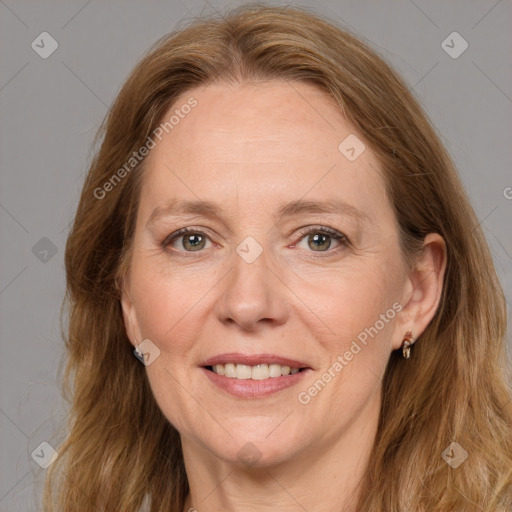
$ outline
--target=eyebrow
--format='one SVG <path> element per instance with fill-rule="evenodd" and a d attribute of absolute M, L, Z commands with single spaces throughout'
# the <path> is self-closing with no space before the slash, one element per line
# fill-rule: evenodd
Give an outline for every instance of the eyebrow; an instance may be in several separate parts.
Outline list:
<path fill-rule="evenodd" d="M 361 222 L 370 220 L 369 219 L 368 215 L 363 211 L 341 200 L 315 201 L 297 200 L 283 205 L 279 208 L 275 217 L 274 217 L 276 221 L 284 217 L 290 217 L 296 215 L 308 213 L 319 213 L 334 214 L 352 217 Z"/>
<path fill-rule="evenodd" d="M 333 214 L 352 217 L 359 222 L 369 221 L 368 215 L 363 211 L 341 200 L 316 201 L 297 200 L 281 205 L 273 217 L 274 221 L 277 222 L 283 218 L 295 216 L 308 213 Z M 171 200 L 164 206 L 155 207 L 148 219 L 146 226 L 148 226 L 160 218 L 168 216 L 192 214 L 201 215 L 207 217 L 213 217 L 221 219 L 226 210 L 220 206 L 212 202 L 199 200 L 195 201 L 187 200 L 181 201 L 175 200 Z"/>

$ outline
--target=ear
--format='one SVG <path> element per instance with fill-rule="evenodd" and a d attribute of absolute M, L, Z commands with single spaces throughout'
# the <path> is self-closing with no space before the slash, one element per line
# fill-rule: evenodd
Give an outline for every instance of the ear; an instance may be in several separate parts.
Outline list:
<path fill-rule="evenodd" d="M 121 298 L 121 304 L 124 323 L 127 335 L 131 343 L 135 347 L 142 341 L 141 336 L 138 319 L 137 318 L 135 308 L 131 298 L 129 281 L 124 277 L 119 280 L 120 284 Z"/>
<path fill-rule="evenodd" d="M 422 249 L 415 261 L 414 267 L 410 271 L 403 302 L 404 306 L 397 319 L 397 336 L 393 341 L 393 349 L 400 348 L 404 334 L 408 331 L 412 332 L 414 341 L 423 333 L 436 313 L 442 294 L 445 269 L 447 260 L 446 245 L 442 237 L 436 233 L 431 233 L 425 237 Z"/>

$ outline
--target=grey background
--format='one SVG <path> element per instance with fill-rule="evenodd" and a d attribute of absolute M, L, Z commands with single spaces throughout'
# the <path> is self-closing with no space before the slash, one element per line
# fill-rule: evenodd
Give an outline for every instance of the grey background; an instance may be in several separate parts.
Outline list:
<path fill-rule="evenodd" d="M 38 511 L 39 489 L 45 471 L 31 457 L 32 451 L 53 434 L 65 411 L 57 385 L 57 373 L 62 354 L 59 313 L 65 288 L 63 261 L 64 244 L 90 158 L 89 151 L 93 136 L 125 78 L 141 56 L 158 38 L 192 17 L 241 4 L 219 0 L 167 1 L 114 1 L 84 0 L 39 2 L 0 0 L 0 170 L 0 224 L 1 246 L 0 273 L 0 512 Z M 449 1 L 394 0 L 387 1 L 310 0 L 302 4 L 352 30 L 378 50 L 405 78 L 428 112 L 455 161 L 492 248 L 494 259 L 507 295 L 509 314 L 512 301 L 512 240 L 510 227 L 512 215 L 512 100 L 512 4 L 509 0 Z M 52 55 L 43 60 L 30 45 L 43 31 L 49 32 L 59 45 Z M 440 44 L 455 30 L 470 44 L 461 56 L 453 59 Z"/>

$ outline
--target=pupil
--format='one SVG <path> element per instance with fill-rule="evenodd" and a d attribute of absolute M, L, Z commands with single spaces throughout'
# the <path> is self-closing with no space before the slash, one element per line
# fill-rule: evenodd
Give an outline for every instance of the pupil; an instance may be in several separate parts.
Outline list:
<path fill-rule="evenodd" d="M 321 234 L 315 234 L 313 237 L 313 245 L 310 244 L 310 247 L 315 250 L 319 248 L 323 248 L 321 243 L 325 243 L 326 239 L 328 241 L 327 246 L 324 248 L 329 249 L 330 245 L 329 235 Z M 316 242 L 319 242 L 320 240 L 320 245 L 317 245 Z"/>
<path fill-rule="evenodd" d="M 202 236 L 197 234 L 192 234 L 190 235 L 184 239 L 185 248 L 187 248 L 187 244 L 189 244 L 190 248 L 192 248 L 192 250 L 197 250 L 195 249 L 201 248 Z"/>

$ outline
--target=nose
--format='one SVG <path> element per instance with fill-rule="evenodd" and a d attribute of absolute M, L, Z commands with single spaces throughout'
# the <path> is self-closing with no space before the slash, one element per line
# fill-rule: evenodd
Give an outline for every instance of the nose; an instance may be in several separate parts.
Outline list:
<path fill-rule="evenodd" d="M 226 325 L 234 325 L 245 331 L 255 331 L 265 325 L 279 326 L 286 322 L 290 309 L 288 300 L 289 296 L 278 267 L 269 263 L 270 258 L 267 257 L 267 249 L 263 251 L 254 261 L 246 260 L 238 252 L 233 253 L 232 269 L 222 281 L 221 289 L 219 289 L 219 299 L 216 303 L 216 313 L 220 321 Z"/>

